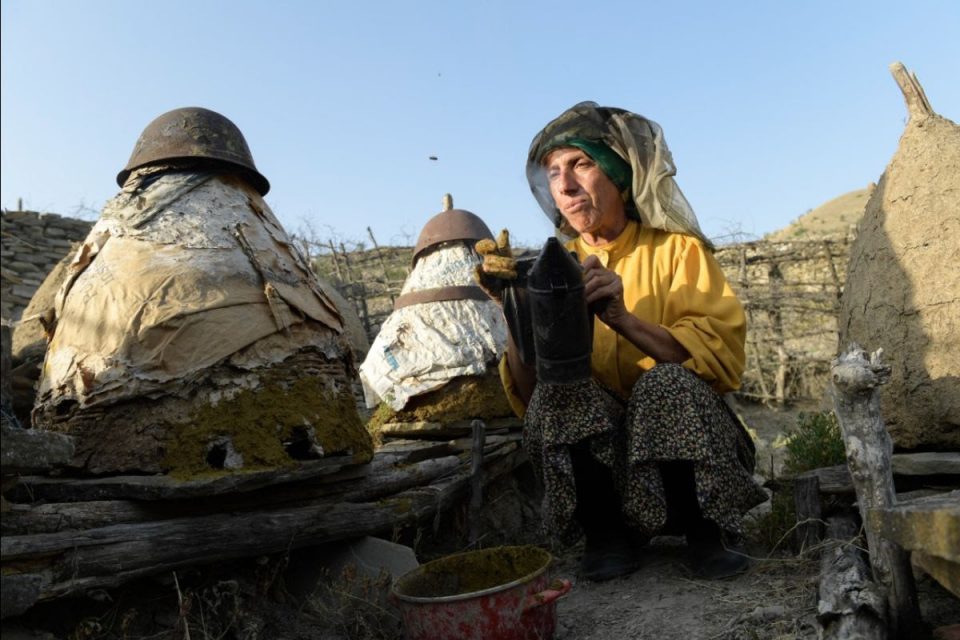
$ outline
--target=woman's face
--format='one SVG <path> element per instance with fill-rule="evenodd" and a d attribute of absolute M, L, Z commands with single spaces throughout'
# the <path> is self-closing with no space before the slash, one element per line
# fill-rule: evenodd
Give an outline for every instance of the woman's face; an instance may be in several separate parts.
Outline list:
<path fill-rule="evenodd" d="M 572 147 L 562 147 L 552 151 L 544 158 L 543 165 L 546 173 L 551 194 L 560 213 L 568 224 L 589 244 L 603 244 L 616 238 L 627 224 L 624 204 L 618 189 L 590 156 L 580 149 Z"/>

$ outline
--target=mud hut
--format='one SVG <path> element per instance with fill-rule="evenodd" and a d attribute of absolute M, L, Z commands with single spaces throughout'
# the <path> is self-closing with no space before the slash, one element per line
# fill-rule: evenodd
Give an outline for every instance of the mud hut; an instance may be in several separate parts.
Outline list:
<path fill-rule="evenodd" d="M 883 349 L 885 361 L 892 367 L 891 380 L 882 390 L 881 410 L 897 449 L 960 449 L 960 269 L 956 268 L 960 259 L 960 126 L 935 113 L 916 78 L 897 62 L 891 69 L 905 96 L 909 119 L 896 151 L 872 193 L 851 250 L 848 272 L 839 314 L 839 345 L 841 350 L 853 341 L 868 350 Z"/>

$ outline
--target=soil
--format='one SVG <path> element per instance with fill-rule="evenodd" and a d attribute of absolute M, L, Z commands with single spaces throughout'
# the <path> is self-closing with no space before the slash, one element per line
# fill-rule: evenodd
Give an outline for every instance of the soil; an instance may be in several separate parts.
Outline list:
<path fill-rule="evenodd" d="M 196 567 L 131 583 L 122 588 L 36 607 L 19 619 L 3 623 L 3 640 L 357 640 L 401 640 L 402 622 L 389 597 L 390 575 L 364 575 L 351 566 L 333 576 L 323 565 L 324 550 L 315 548 L 278 556 L 249 559 L 215 567 Z M 675 537 L 657 537 L 644 551 L 641 567 L 631 575 L 596 584 L 577 578 L 581 547 L 555 547 L 539 538 L 536 484 L 528 465 L 487 487 L 480 546 L 539 544 L 554 554 L 551 577 L 572 579 L 574 588 L 556 604 L 556 640 L 619 640 L 641 638 L 696 640 L 812 639 L 817 637 L 816 617 L 819 562 L 812 553 L 797 557 L 784 543 L 772 549 L 757 540 L 749 540 L 745 551 L 754 559 L 749 570 L 736 578 L 714 582 L 695 578 L 687 568 L 685 540 Z M 393 540 L 412 547 L 421 563 L 467 549 L 465 510 L 446 514 L 434 535 L 430 522 L 415 531 L 394 531 Z M 774 469 L 783 461 L 778 448 L 769 446 L 784 429 L 794 425 L 800 408 L 777 411 L 748 405 L 738 411 L 757 436 L 762 461 L 766 455 Z M 933 627 L 960 623 L 960 601 L 928 577 L 918 574 L 918 591 L 923 619 Z M 763 515 L 763 504 L 750 517 Z M 916 638 L 930 637 L 919 629 Z"/>

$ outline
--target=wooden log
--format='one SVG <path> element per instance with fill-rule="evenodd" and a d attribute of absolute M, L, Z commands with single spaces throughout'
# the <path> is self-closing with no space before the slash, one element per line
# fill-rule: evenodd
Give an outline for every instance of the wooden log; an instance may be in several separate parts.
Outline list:
<path fill-rule="evenodd" d="M 21 484 L 10 497 L 15 501 L 33 501 L 62 502 L 124 499 L 147 500 L 177 500 L 251 492 L 279 485 L 301 482 L 338 482 L 367 476 L 377 467 L 375 463 L 379 458 L 383 464 L 389 462 L 391 455 L 397 463 L 414 461 L 459 452 L 451 443 L 410 442 L 399 445 L 384 447 L 375 454 L 373 462 L 357 464 L 347 455 L 302 462 L 297 467 L 289 468 L 226 472 L 222 475 L 185 480 L 165 475 L 143 476 L 110 476 L 99 478 L 58 478 L 31 476 L 21 478 Z"/>
<path fill-rule="evenodd" d="M 5 536 L 0 541 L 5 577 L 16 576 L 25 583 L 41 585 L 34 601 L 16 608 L 96 588 L 116 587 L 134 578 L 188 566 L 272 553 L 356 536 L 377 534 L 417 522 L 462 501 L 472 479 L 467 466 L 455 456 L 451 458 L 457 462 L 457 472 L 373 502 L 352 502 L 344 499 L 352 496 L 330 496 L 303 506 L 166 519 L 162 521 L 112 525 L 89 530 L 37 535 Z M 506 443 L 487 457 L 485 480 L 489 481 L 526 460 L 516 443 Z"/>
<path fill-rule="evenodd" d="M 896 479 L 924 478 L 947 485 L 960 485 L 960 452 L 923 452 L 913 453 L 892 454 L 891 467 L 896 486 Z M 813 476 L 818 476 L 821 494 L 855 494 L 855 489 L 846 464 L 829 467 L 824 467 L 808 471 L 797 475 L 797 479 Z"/>
<path fill-rule="evenodd" d="M 398 463 L 389 457 L 372 463 L 370 474 L 353 481 L 314 485 L 304 484 L 274 487 L 261 491 L 223 496 L 212 499 L 198 499 L 159 501 L 115 500 L 40 504 L 36 506 L 14 504 L 2 521 L 2 531 L 4 536 L 74 531 L 118 524 L 161 520 L 182 517 L 193 517 L 225 512 L 248 511 L 261 508 L 294 507 L 322 498 L 334 496 L 341 500 L 368 501 L 405 490 L 455 471 L 463 464 L 456 455 L 410 463 Z"/>
<path fill-rule="evenodd" d="M 460 420 L 449 422 L 418 421 L 408 422 L 390 422 L 382 424 L 381 431 L 385 437 L 392 438 L 398 437 L 412 439 L 460 438 L 472 434 L 473 430 L 471 420 Z M 522 426 L 521 422 L 514 418 L 496 418 L 485 421 L 487 433 L 505 431 L 513 429 L 519 430 Z"/>
<path fill-rule="evenodd" d="M 14 494 L 12 500 L 22 500 L 25 494 L 33 499 L 63 502 L 113 499 L 170 500 L 240 493 L 255 490 L 274 485 L 308 480 L 327 475 L 332 475 L 349 468 L 356 468 L 355 474 L 366 475 L 370 471 L 345 455 L 312 461 L 306 461 L 291 469 L 268 469 L 226 472 L 220 476 L 184 480 L 165 475 L 139 476 L 110 476 L 95 478 L 74 479 L 28 476 L 21 479 L 20 493 Z"/>
<path fill-rule="evenodd" d="M 886 508 L 896 503 L 891 465 L 892 442 L 883 422 L 880 410 L 879 387 L 889 379 L 890 367 L 881 362 L 881 350 L 869 355 L 857 345 L 852 345 L 833 363 L 831 388 L 835 412 L 842 431 L 848 466 L 856 492 L 861 518 L 865 524 L 873 576 L 887 589 L 890 606 L 890 619 L 895 637 L 905 639 L 920 625 L 919 606 L 911 567 L 907 554 L 893 542 L 883 538 L 875 527 L 869 526 L 868 511 L 873 508 Z"/>
<path fill-rule="evenodd" d="M 312 510 L 350 503 L 362 503 L 372 491 L 363 487 L 350 494 L 338 494 L 334 496 L 327 496 L 303 506 L 286 506 L 254 509 L 242 512 L 231 512 L 191 517 L 182 517 L 129 524 L 110 525 L 94 529 L 65 531 L 56 533 L 33 535 L 5 536 L 0 539 L 0 550 L 4 563 L 61 553 L 66 550 L 92 546 L 112 545 L 125 543 L 129 539 L 141 539 L 166 540 L 165 534 L 154 535 L 169 529 L 175 537 L 183 524 L 195 523 L 197 527 L 203 528 L 205 522 L 217 522 L 218 518 L 236 519 L 239 527 L 246 518 L 253 522 L 273 514 L 279 522 L 290 517 L 284 514 L 295 513 L 303 509 Z M 416 465 L 433 465 L 448 470 L 461 469 L 461 463 L 458 458 L 452 456 L 444 459 L 424 461 Z M 180 554 L 179 549 L 159 550 L 159 554 Z M 248 539 L 238 542 L 241 546 L 249 545 L 253 540 Z M 420 488 L 422 481 L 413 485 Z M 383 482 L 391 487 L 393 483 Z"/>
<path fill-rule="evenodd" d="M 815 476 L 797 477 L 794 482 L 794 493 L 796 517 L 795 542 L 798 553 L 802 553 L 816 546 L 821 541 L 822 513 L 819 486 L 819 478 Z"/>
<path fill-rule="evenodd" d="M 852 638 L 863 640 L 882 640 L 888 637 L 885 621 L 886 603 L 880 589 L 870 578 L 868 568 L 857 545 L 857 527 L 850 517 L 830 517 L 827 522 L 827 543 L 822 551 L 817 620 L 820 627 L 818 637 L 822 640 L 846 640 Z"/>
<path fill-rule="evenodd" d="M 50 470 L 67 464 L 74 455 L 74 441 L 72 437 L 59 433 L 18 427 L 4 420 L 0 432 L 0 474 L 11 475 L 33 473 Z"/>
<path fill-rule="evenodd" d="M 111 524 L 117 524 L 281 506 L 295 506 L 327 496 L 337 496 L 345 500 L 372 500 L 416 486 L 451 472 L 464 462 L 455 455 L 464 449 L 456 442 L 426 444 L 416 441 L 400 442 L 377 452 L 370 464 L 363 467 L 364 475 L 358 475 L 355 469 L 318 477 L 311 481 L 272 486 L 252 492 L 191 499 L 146 501 L 140 500 L 100 500 L 42 503 L 37 505 L 13 504 L 0 523 L 2 535 L 22 535 L 94 528 Z M 484 452 L 489 455 L 505 444 L 516 441 L 519 436 L 491 436 Z M 56 493 L 69 495 L 69 481 Z"/>

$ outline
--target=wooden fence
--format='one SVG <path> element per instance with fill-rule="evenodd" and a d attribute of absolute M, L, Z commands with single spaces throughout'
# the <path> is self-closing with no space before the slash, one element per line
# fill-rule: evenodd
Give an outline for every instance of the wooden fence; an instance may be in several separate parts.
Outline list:
<path fill-rule="evenodd" d="M 744 305 L 748 320 L 747 363 L 740 395 L 743 399 L 770 404 L 782 404 L 797 400 L 821 399 L 827 383 L 831 363 L 837 352 L 837 318 L 852 237 L 785 241 L 779 242 L 757 241 L 725 245 L 718 248 L 715 254 L 729 281 Z M 394 301 L 411 269 L 412 247 L 381 247 L 368 227 L 371 245 L 298 240 L 320 277 L 332 283 L 354 306 L 371 341 L 392 309 Z"/>
<path fill-rule="evenodd" d="M 780 404 L 798 399 L 820 399 L 828 380 L 830 365 L 837 351 L 839 305 L 845 278 L 851 238 L 779 242 L 757 241 L 724 246 L 717 250 L 716 255 L 728 278 L 744 305 L 748 320 L 747 363 L 740 395 L 749 400 Z"/>
<path fill-rule="evenodd" d="M 387 316 L 392 312 L 394 302 L 412 268 L 412 247 L 380 247 L 371 229 L 367 228 L 372 247 L 368 249 L 364 243 L 352 242 L 348 246 L 345 242 L 321 241 L 297 237 L 295 241 L 302 249 L 319 277 L 333 284 L 344 297 L 351 302 L 370 340 L 374 339 Z"/>

